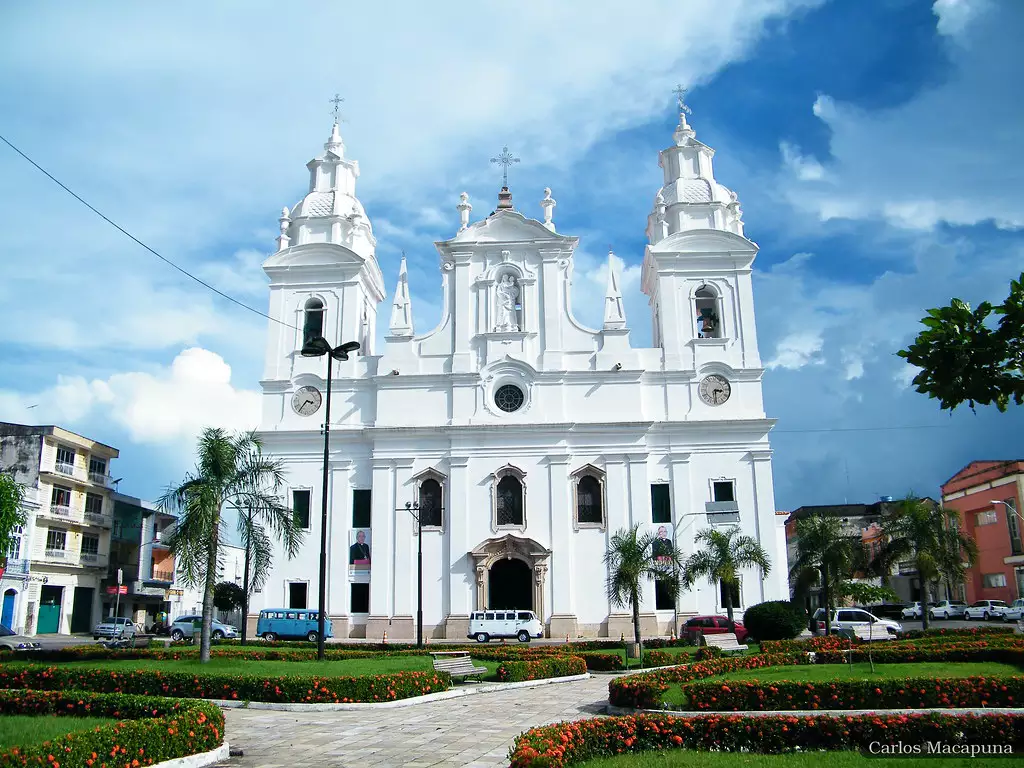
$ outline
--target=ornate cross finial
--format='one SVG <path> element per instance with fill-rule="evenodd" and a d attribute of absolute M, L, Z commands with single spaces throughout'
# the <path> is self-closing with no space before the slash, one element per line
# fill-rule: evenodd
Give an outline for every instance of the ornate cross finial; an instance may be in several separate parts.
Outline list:
<path fill-rule="evenodd" d="M 340 96 L 337 92 L 333 98 L 328 101 L 334 105 L 332 110 L 335 124 L 340 121 L 340 104 L 345 101 Z"/>
<path fill-rule="evenodd" d="M 681 114 L 692 114 L 691 110 L 685 103 L 684 99 L 687 89 L 683 88 L 680 83 L 672 92 L 676 94 L 678 107 Z"/>
<path fill-rule="evenodd" d="M 490 162 L 502 165 L 503 167 L 503 187 L 507 189 L 507 171 L 509 166 L 520 162 L 520 158 L 512 156 L 507 146 L 504 146 L 501 154 L 497 157 L 491 158 Z"/>

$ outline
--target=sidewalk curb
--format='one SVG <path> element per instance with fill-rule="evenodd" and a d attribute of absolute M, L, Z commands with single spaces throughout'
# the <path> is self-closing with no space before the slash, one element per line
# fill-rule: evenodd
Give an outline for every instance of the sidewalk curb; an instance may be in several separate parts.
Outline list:
<path fill-rule="evenodd" d="M 837 717 L 871 715 L 918 715 L 925 714 L 986 715 L 1024 714 L 1024 708 L 997 707 L 975 708 L 890 709 L 826 710 L 772 710 L 738 711 L 729 710 L 715 711 L 702 710 L 698 711 L 624 708 L 609 704 L 604 708 L 608 715 L 628 715 L 649 714 L 668 715 L 685 718 L 706 717 L 767 717 L 780 716 L 809 717 L 820 716 Z"/>
<path fill-rule="evenodd" d="M 307 703 L 246 701 L 206 699 L 212 703 L 224 709 L 243 709 L 273 711 L 316 712 L 343 711 L 353 711 L 407 707 L 479 694 L 579 681 L 591 678 L 588 674 L 509 683 L 493 683 L 471 688 L 463 688 L 392 701 L 381 702 L 331 703 Z"/>
<path fill-rule="evenodd" d="M 229 759 L 230 753 L 228 742 L 226 741 L 213 750 L 164 761 L 154 764 L 152 768 L 202 768 Z"/>

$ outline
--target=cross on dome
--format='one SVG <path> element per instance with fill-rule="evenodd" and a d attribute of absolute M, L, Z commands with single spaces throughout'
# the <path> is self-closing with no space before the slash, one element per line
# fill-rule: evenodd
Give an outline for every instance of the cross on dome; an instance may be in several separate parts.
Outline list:
<path fill-rule="evenodd" d="M 498 157 L 491 158 L 490 163 L 499 164 L 503 166 L 503 188 L 508 188 L 507 175 L 507 171 L 510 165 L 520 163 L 520 158 L 512 156 L 506 144 Z"/>
<path fill-rule="evenodd" d="M 346 101 L 337 93 L 335 93 L 334 97 L 328 101 L 334 105 L 332 112 L 334 119 L 334 123 L 338 124 L 341 119 L 340 116 L 340 104 Z"/>
<path fill-rule="evenodd" d="M 676 94 L 678 107 L 681 114 L 692 114 L 692 111 L 689 106 L 685 103 L 684 98 L 688 89 L 683 88 L 679 83 L 672 93 Z"/>

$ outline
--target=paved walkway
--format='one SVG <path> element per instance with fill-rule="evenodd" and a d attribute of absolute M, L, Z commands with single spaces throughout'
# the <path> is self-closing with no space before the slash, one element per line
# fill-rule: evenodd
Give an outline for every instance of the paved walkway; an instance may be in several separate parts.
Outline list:
<path fill-rule="evenodd" d="M 609 676 L 599 674 L 587 680 L 475 695 L 408 707 L 363 711 L 301 713 L 236 709 L 225 710 L 227 738 L 232 748 L 244 749 L 244 756 L 218 764 L 227 768 L 254 768 L 357 767 L 389 768 L 393 766 L 508 766 L 507 754 L 515 737 L 532 726 L 602 714 L 606 705 Z"/>

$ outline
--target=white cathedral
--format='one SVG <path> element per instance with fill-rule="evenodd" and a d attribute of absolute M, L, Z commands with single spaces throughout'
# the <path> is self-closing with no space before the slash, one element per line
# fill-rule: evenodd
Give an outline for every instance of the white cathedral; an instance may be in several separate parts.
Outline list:
<path fill-rule="evenodd" d="M 516 211 L 508 187 L 502 187 L 495 212 L 474 222 L 465 192 L 457 206 L 462 223 L 452 238 L 436 243 L 442 310 L 435 329 L 415 333 L 404 257 L 399 273 L 383 349 L 377 349 L 377 315 L 386 294 L 370 221 L 354 191 L 359 165 L 348 157 L 336 122 L 322 154 L 309 162 L 309 193 L 281 216 L 278 250 L 263 263 L 271 285 L 268 336 L 259 434 L 265 451 L 286 464 L 288 501 L 308 531 L 298 558 L 277 554 L 268 583 L 253 598 L 252 610 L 318 607 L 326 359 L 301 356 L 304 341 L 321 335 L 333 346 L 352 340 L 362 346 L 349 360 L 333 362 L 330 427 L 327 609 L 336 637 L 412 639 L 417 609 L 417 548 L 422 543 L 424 636 L 463 640 L 473 610 L 512 608 L 534 610 L 552 637 L 629 635 L 630 609 L 613 606 L 606 597 L 604 555 L 613 534 L 632 525 L 675 541 L 684 556 L 694 551 L 694 536 L 702 528 L 737 524 L 769 551 L 771 572 L 745 571 L 733 603 L 741 609 L 766 600 L 788 599 L 784 516 L 775 511 L 769 433 L 774 423 L 764 412 L 751 276 L 757 245 L 745 238 L 737 196 L 713 178 L 711 148 L 697 140 L 682 111 L 671 145 L 659 154 L 665 178 L 647 222 L 641 286 L 652 308 L 653 347 L 632 347 L 616 272 L 610 258 L 603 327 L 590 329 L 574 317 L 572 296 L 575 238 L 556 231 L 550 189 L 541 201 L 542 221 Z M 724 602 L 720 588 L 704 583 L 673 600 L 654 582 L 645 584 L 641 612 L 644 635 L 667 634 L 690 616 L 721 613 Z"/>

